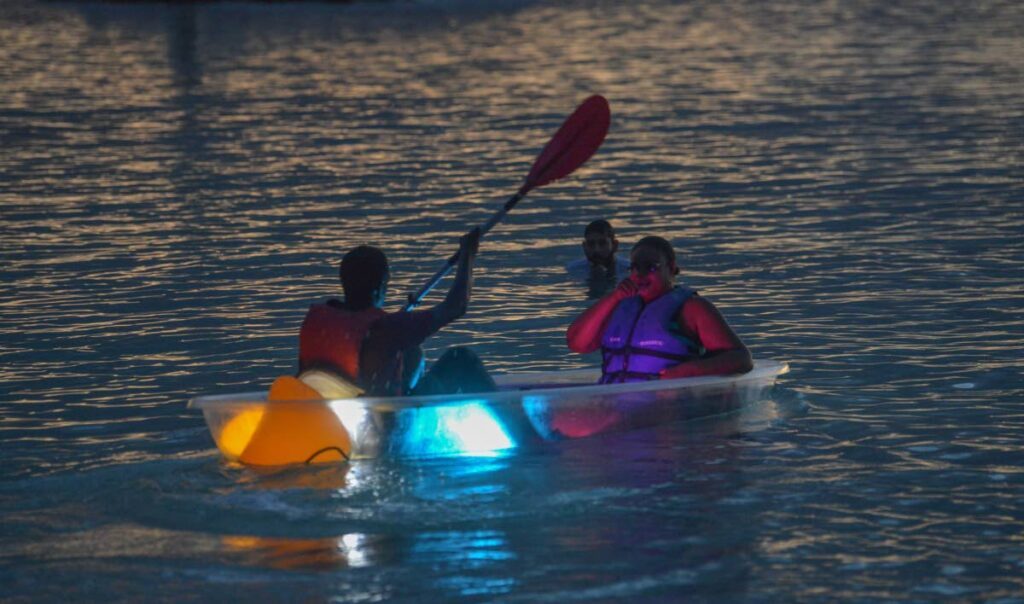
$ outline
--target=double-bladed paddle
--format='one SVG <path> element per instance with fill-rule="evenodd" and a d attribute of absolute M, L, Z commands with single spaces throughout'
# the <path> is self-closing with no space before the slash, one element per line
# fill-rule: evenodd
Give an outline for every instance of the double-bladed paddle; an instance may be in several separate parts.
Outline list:
<path fill-rule="evenodd" d="M 565 121 L 536 159 L 524 183 L 480 229 L 481 237 L 491 230 L 516 204 L 532 190 L 569 175 L 590 158 L 602 144 L 610 124 L 610 112 L 607 100 L 598 94 L 585 100 Z M 410 294 L 404 310 L 408 311 L 416 307 L 429 292 L 448 274 L 458 261 L 459 255 L 458 250 L 436 274 L 415 294 Z"/>

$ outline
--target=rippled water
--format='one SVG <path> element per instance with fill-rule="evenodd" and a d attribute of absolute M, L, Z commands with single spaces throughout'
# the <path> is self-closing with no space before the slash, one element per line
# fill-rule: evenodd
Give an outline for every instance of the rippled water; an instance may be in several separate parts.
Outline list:
<path fill-rule="evenodd" d="M 736 601 L 937 600 L 1024 602 L 1023 320 L 1024 218 L 1024 9 L 1015 2 L 564 2 L 289 4 L 109 5 L 16 1 L 0 4 L 0 376 L 0 538 L 0 599 L 189 599 L 594 601 L 679 599 Z M 576 104 L 596 92 L 612 102 L 612 131 L 600 153 L 571 179 L 533 193 L 484 241 L 470 314 L 432 341 L 430 352 L 468 342 L 498 371 L 585 367 L 595 361 L 564 350 L 563 328 L 587 303 L 587 285 L 568 278 L 560 267 L 577 257 L 581 227 L 597 216 L 612 220 L 626 245 L 647 233 L 663 234 L 679 246 L 685 279 L 718 305 L 755 354 L 793 365 L 771 398 L 732 417 L 575 441 L 497 459 L 376 460 L 334 468 L 261 474 L 222 463 L 199 415 L 184 406 L 190 396 L 258 389 L 295 367 L 296 331 L 308 304 L 336 291 L 336 262 L 351 245 L 377 241 L 393 259 L 395 302 L 438 268 L 462 231 L 483 220 L 517 187 L 542 144 Z"/>

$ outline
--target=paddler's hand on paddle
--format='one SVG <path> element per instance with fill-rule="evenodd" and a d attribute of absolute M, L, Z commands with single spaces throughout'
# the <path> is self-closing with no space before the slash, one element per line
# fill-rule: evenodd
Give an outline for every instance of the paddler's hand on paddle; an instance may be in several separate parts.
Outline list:
<path fill-rule="evenodd" d="M 477 227 L 468 232 L 460 238 L 459 256 L 460 260 L 464 258 L 471 260 L 477 255 L 479 249 L 479 245 L 481 234 L 481 229 Z"/>
<path fill-rule="evenodd" d="M 468 306 L 471 293 L 473 261 L 478 252 L 481 233 L 480 228 L 474 228 L 461 237 L 457 265 L 457 273 L 444 301 L 432 309 L 434 316 L 433 327 L 435 331 L 465 314 Z"/>

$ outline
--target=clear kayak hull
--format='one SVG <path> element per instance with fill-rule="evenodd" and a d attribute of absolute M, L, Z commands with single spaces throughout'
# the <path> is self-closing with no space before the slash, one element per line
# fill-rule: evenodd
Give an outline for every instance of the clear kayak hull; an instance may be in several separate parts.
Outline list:
<path fill-rule="evenodd" d="M 188 405 L 201 410 L 216 444 L 226 458 L 254 465 L 281 465 L 329 462 L 384 456 L 408 457 L 454 455 L 494 455 L 533 443 L 566 438 L 576 438 L 728 413 L 761 399 L 780 375 L 788 371 L 788 364 L 775 361 L 758 361 L 748 374 L 716 376 L 609 385 L 598 385 L 599 370 L 585 370 L 497 375 L 498 392 L 404 397 L 269 401 L 265 392 L 196 397 Z"/>

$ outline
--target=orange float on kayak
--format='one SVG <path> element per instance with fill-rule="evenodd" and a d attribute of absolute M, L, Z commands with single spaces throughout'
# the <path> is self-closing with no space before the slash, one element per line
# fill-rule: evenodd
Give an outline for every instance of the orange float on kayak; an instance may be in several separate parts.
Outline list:
<path fill-rule="evenodd" d="M 273 382 L 264 404 L 241 410 L 219 429 L 213 432 L 218 446 L 227 457 L 249 465 L 272 466 L 337 462 L 348 460 L 351 449 L 351 439 L 340 419 L 330 406 L 324 405 L 322 393 L 297 378 L 284 375 Z"/>
<path fill-rule="evenodd" d="M 255 433 L 265 412 L 264 407 L 260 406 L 245 409 L 233 417 L 219 430 L 214 433 L 215 439 L 219 447 L 229 459 L 236 460 L 241 456 Z"/>
<path fill-rule="evenodd" d="M 268 394 L 268 403 L 252 438 L 239 457 L 239 461 L 253 465 L 282 465 L 302 463 L 321 463 L 343 461 L 348 459 L 352 441 L 340 420 L 330 407 L 319 404 L 322 397 L 320 392 L 296 378 L 289 376 L 281 376 L 273 383 Z"/>

